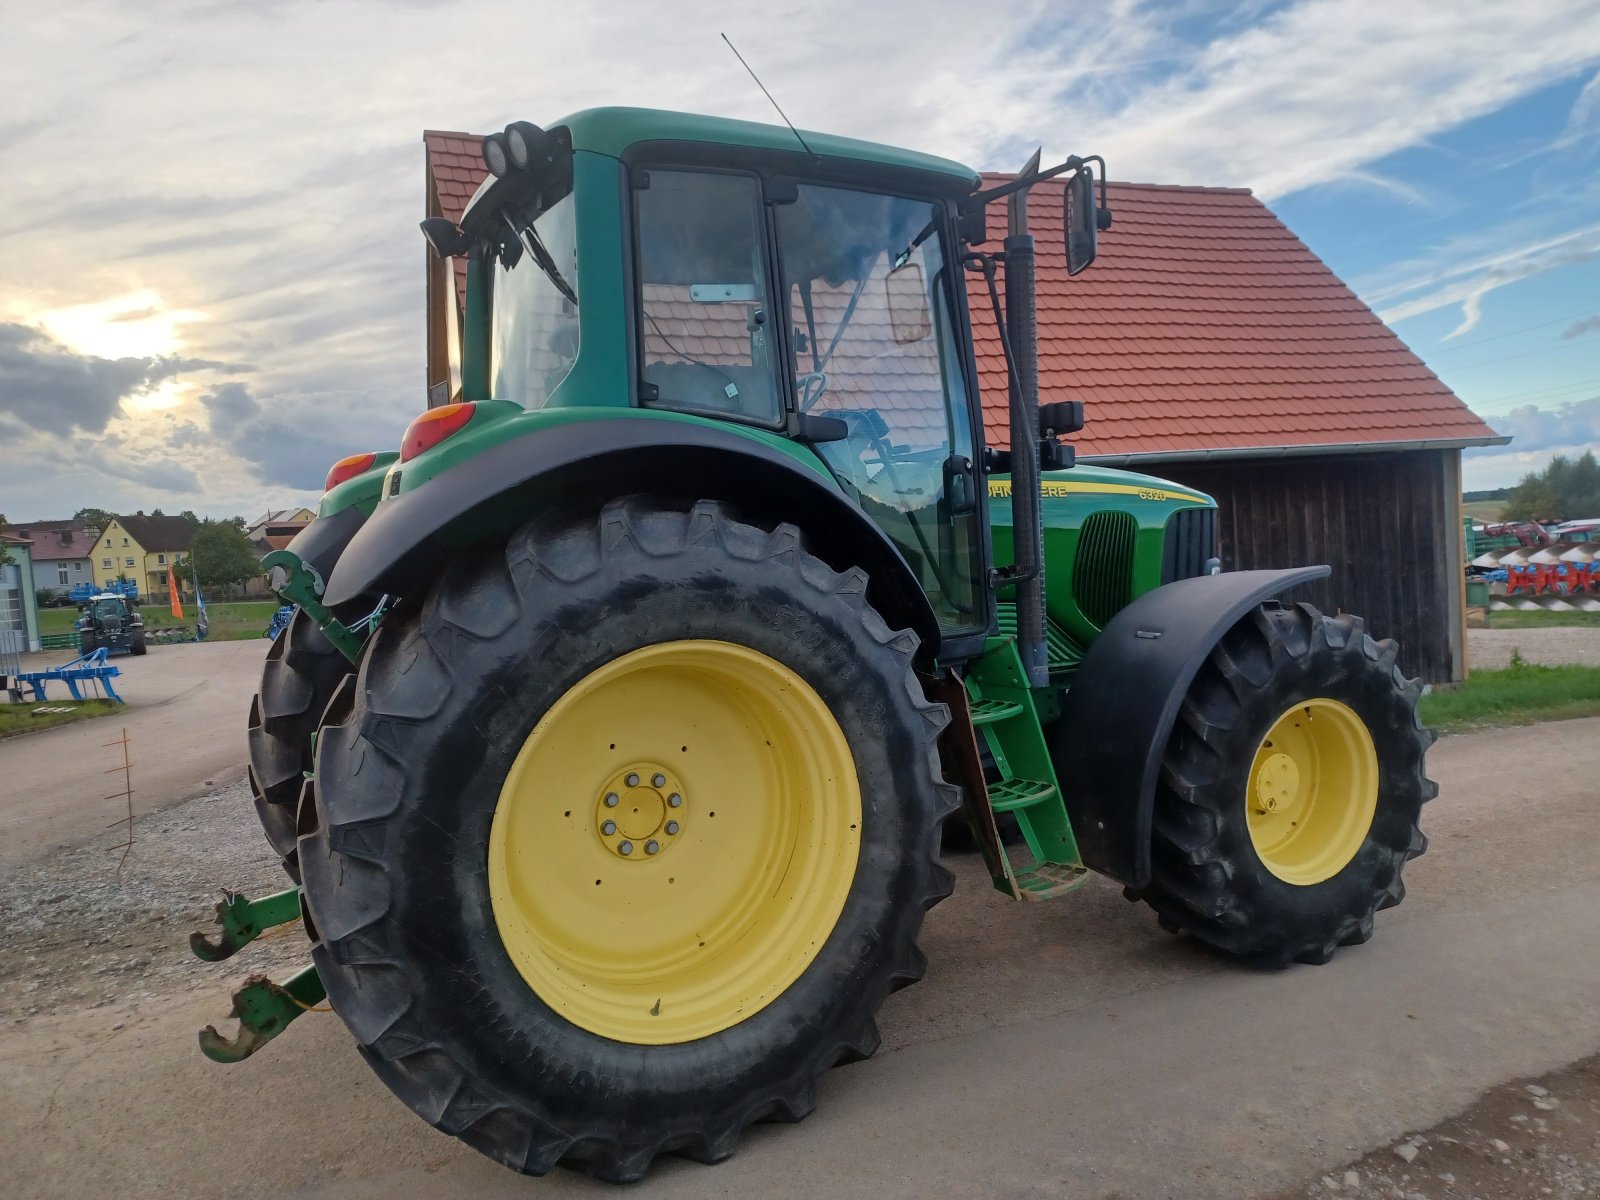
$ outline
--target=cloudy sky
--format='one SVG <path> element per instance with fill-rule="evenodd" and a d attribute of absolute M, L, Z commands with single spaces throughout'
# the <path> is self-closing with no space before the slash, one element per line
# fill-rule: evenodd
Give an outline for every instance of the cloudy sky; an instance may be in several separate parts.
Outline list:
<path fill-rule="evenodd" d="M 771 110 L 716 35 L 725 29 L 799 124 L 947 154 L 982 168 L 1011 169 L 1041 140 L 1048 155 L 1100 151 L 1117 179 L 1252 187 L 1471 405 L 1516 442 L 1468 460 L 1468 487 L 1501 486 L 1560 451 L 1600 445 L 1600 5 L 1591 0 L 1303 0 L 1286 3 L 977 4 L 947 0 L 813 1 L 777 22 L 769 9 L 729 3 L 480 3 L 167 0 L 161 4 L 0 1 L 5 94 L 0 104 L 0 511 L 19 521 L 66 515 L 83 505 L 246 514 L 313 500 L 329 463 L 352 450 L 392 446 L 423 402 L 423 128 L 494 129 L 520 117 L 543 123 L 594 103 L 643 104 L 769 121 Z"/>

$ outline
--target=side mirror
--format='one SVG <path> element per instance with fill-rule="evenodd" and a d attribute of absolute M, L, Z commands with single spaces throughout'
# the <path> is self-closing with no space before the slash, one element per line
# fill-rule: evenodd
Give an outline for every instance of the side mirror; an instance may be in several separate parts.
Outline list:
<path fill-rule="evenodd" d="M 884 278 L 885 291 L 894 341 L 900 345 L 912 344 L 928 338 L 933 330 L 928 294 L 922 267 L 917 263 L 909 263 Z"/>
<path fill-rule="evenodd" d="M 1083 163 L 1069 181 L 1064 191 L 1063 225 L 1066 242 L 1067 267 L 1069 276 L 1078 274 L 1093 262 L 1096 256 L 1096 237 L 1098 224 L 1094 174 L 1088 163 Z"/>

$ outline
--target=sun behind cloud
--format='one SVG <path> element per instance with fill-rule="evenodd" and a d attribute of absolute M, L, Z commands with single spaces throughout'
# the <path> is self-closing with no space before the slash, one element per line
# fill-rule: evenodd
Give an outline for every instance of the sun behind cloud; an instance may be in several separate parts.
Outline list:
<path fill-rule="evenodd" d="M 31 323 L 45 330 L 51 337 L 77 353 L 107 359 L 168 357 L 179 353 L 185 347 L 182 326 L 207 319 L 203 312 L 169 308 L 159 293 L 146 289 L 107 299 L 40 312 Z"/>

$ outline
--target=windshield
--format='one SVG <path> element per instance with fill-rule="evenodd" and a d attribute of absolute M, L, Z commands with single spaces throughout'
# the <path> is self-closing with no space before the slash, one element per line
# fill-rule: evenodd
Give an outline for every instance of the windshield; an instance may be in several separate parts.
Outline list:
<path fill-rule="evenodd" d="M 796 398 L 801 410 L 846 421 L 848 437 L 816 446 L 832 472 L 904 552 L 948 629 L 971 626 L 977 618 L 981 554 L 974 508 L 970 504 L 971 417 L 950 308 L 950 287 L 939 229 L 940 209 L 929 201 L 801 184 L 796 202 L 778 206 L 779 246 L 788 293 L 787 314 L 793 332 Z"/>
<path fill-rule="evenodd" d="M 524 215 L 514 223 L 520 239 L 508 241 L 494 268 L 491 356 L 491 395 L 534 409 L 541 408 L 575 363 L 579 346 L 578 306 L 568 281 L 577 279 L 575 209 L 570 193 L 529 223 Z"/>

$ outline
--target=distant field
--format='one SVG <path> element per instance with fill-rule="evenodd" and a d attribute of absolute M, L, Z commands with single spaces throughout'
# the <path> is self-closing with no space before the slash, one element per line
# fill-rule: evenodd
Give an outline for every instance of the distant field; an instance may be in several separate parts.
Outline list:
<path fill-rule="evenodd" d="M 207 604 L 210 640 L 241 640 L 262 636 L 278 604 L 274 601 Z M 184 620 L 174 619 L 168 606 L 152 604 L 140 607 L 148 631 L 182 627 L 193 630 L 196 613 L 192 603 L 184 603 Z M 42 634 L 70 633 L 78 616 L 78 609 L 74 608 L 40 609 L 40 630 Z"/>
<path fill-rule="evenodd" d="M 1484 523 L 1494 523 L 1500 521 L 1506 502 L 1502 500 L 1468 502 L 1463 505 L 1464 514 Z"/>

